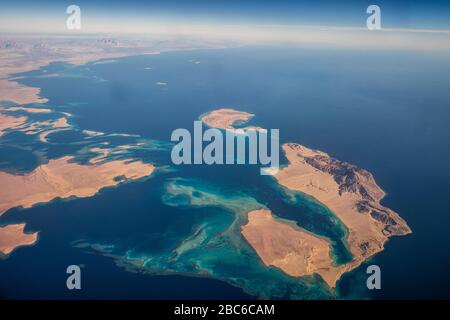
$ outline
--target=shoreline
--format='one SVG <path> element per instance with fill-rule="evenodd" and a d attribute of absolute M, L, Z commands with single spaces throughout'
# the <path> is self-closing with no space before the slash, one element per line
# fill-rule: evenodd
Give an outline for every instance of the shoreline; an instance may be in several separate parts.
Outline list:
<path fill-rule="evenodd" d="M 35 246 L 39 239 L 39 232 L 25 232 L 26 223 L 20 223 L 18 224 L 9 224 L 4 226 L 0 226 L 0 260 L 7 258 L 18 249 L 25 246 Z"/>
<path fill-rule="evenodd" d="M 134 159 L 115 160 L 94 164 L 80 164 L 73 161 L 75 157 L 65 156 L 60 158 L 51 160 L 47 163 L 40 165 L 28 174 L 22 175 L 17 175 L 0 171 L 0 179 L 3 183 L 8 184 L 10 188 L 0 190 L 0 217 L 12 208 L 27 209 L 39 205 L 47 205 L 58 199 L 64 201 L 95 196 L 104 189 L 118 187 L 124 183 L 137 181 L 152 176 L 157 169 L 154 165 Z M 38 232 L 28 234 L 23 231 L 26 223 L 20 224 L 8 224 L 0 228 L 0 251 L 6 259 L 17 247 L 32 245 L 37 242 Z"/>
<path fill-rule="evenodd" d="M 12 43 L 17 46 L 10 49 L 0 48 L 0 52 L 5 56 L 0 59 L 0 90 L 1 102 L 8 102 L 20 105 L 38 103 L 44 104 L 48 102 L 47 98 L 41 96 L 41 88 L 28 86 L 20 83 L 21 78 L 17 75 L 42 69 L 52 63 L 64 63 L 75 66 L 129 57 L 137 56 L 156 55 L 169 52 L 237 48 L 242 47 L 243 44 L 226 45 L 204 40 L 196 39 L 193 43 L 189 41 L 180 45 L 170 47 L 148 38 L 144 37 L 138 40 L 131 36 L 122 35 L 114 39 L 105 34 L 98 34 L 70 37 L 68 40 L 58 35 L 9 35 L 1 34 L 0 42 Z M 45 48 L 37 49 L 34 61 L 19 57 L 23 52 L 27 53 L 36 49 L 27 42 L 45 44 Z M 74 50 L 72 41 L 79 41 Z M 104 39 L 114 41 L 107 44 L 103 43 Z"/>
<path fill-rule="evenodd" d="M 0 171 L 0 178 L 8 183 L 11 187 L 8 191 L 2 190 L 2 200 L 0 203 L 0 216 L 10 209 L 19 207 L 25 209 L 30 208 L 35 205 L 48 203 L 57 198 L 66 199 L 74 197 L 79 198 L 90 197 L 96 194 L 102 189 L 108 187 L 114 187 L 128 181 L 134 181 L 152 175 L 156 167 L 148 163 L 133 159 L 115 160 L 109 161 L 99 164 L 81 164 L 74 162 L 70 162 L 75 158 L 72 156 L 65 156 L 60 158 L 49 160 L 48 163 L 40 165 L 35 169 L 29 173 L 24 175 L 15 175 Z M 26 191 L 25 195 L 21 194 L 19 198 L 15 190 L 19 188 Z M 117 181 L 116 177 L 125 177 Z"/>

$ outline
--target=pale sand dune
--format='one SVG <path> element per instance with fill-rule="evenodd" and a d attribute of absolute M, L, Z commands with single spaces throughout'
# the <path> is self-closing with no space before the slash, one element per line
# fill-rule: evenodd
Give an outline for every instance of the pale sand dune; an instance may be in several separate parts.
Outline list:
<path fill-rule="evenodd" d="M 357 267 L 366 259 L 383 250 L 385 242 L 393 235 L 405 235 L 412 232 L 407 224 L 397 213 L 381 205 L 380 201 L 385 195 L 384 191 L 378 186 L 370 173 L 353 165 L 333 159 L 325 153 L 313 150 L 300 145 L 291 143 L 283 145 L 283 149 L 290 164 L 278 172 L 275 177 L 279 183 L 289 189 L 299 191 L 311 196 L 329 208 L 343 223 L 348 229 L 348 244 L 353 257 L 353 261 L 341 267 L 347 271 Z M 336 279 L 324 279 L 330 284 L 334 284 L 339 278 L 343 270 L 339 270 L 336 274 Z M 296 275 L 298 272 L 284 270 L 289 274 Z M 296 248 L 290 248 L 294 252 Z"/>
<path fill-rule="evenodd" d="M 52 123 L 52 127 L 55 128 L 63 128 L 70 127 L 66 118 L 62 117 L 58 119 L 53 121 Z"/>
<path fill-rule="evenodd" d="M 28 208 L 36 204 L 41 203 L 48 202 L 57 197 L 64 198 L 73 197 L 89 197 L 95 195 L 100 189 L 117 185 L 121 180 L 133 180 L 151 175 L 154 170 L 154 166 L 140 161 L 126 160 L 118 160 L 92 165 L 84 165 L 72 162 L 73 157 L 66 156 L 55 160 L 50 160 L 48 164 L 41 165 L 29 174 L 23 175 L 17 175 L 4 172 L 0 172 L 0 215 L 11 208 L 18 207 Z"/>
<path fill-rule="evenodd" d="M 243 112 L 229 108 L 222 108 L 213 111 L 202 116 L 200 120 L 207 125 L 212 128 L 223 129 L 234 129 L 232 124 L 238 121 L 247 121 L 255 115 L 245 112 Z"/>
<path fill-rule="evenodd" d="M 92 130 L 82 130 L 83 133 L 87 135 L 92 137 L 99 136 L 103 135 L 105 133 L 101 132 L 100 132 Z"/>
<path fill-rule="evenodd" d="M 69 130 L 73 127 L 69 124 L 67 119 L 63 117 L 59 118 L 58 120 L 39 122 L 37 123 L 38 125 L 50 127 L 52 129 L 44 131 L 39 134 L 39 140 L 43 142 L 48 142 L 47 137 L 49 135 L 53 133 L 65 130 Z"/>
<path fill-rule="evenodd" d="M 35 108 L 17 107 L 8 107 L 4 109 L 7 111 L 24 111 L 30 113 L 40 113 L 38 114 L 45 113 L 49 113 L 53 112 L 53 110 L 46 108 Z"/>
<path fill-rule="evenodd" d="M 58 132 L 63 131 L 70 130 L 70 128 L 67 128 L 63 129 L 56 129 L 45 131 L 39 134 L 39 140 L 42 142 L 47 143 L 49 142 L 47 138 L 48 135 Z"/>
<path fill-rule="evenodd" d="M 101 148 L 93 147 L 95 148 L 91 148 L 90 151 L 98 154 L 98 156 L 92 158 L 88 161 L 92 164 L 97 164 L 105 160 L 109 154 L 110 153 L 110 149 L 105 148 Z"/>
<path fill-rule="evenodd" d="M 24 232 L 25 224 L 15 224 L 13 225 L 8 225 L 0 228 L 0 251 L 3 255 L 7 255 L 11 253 L 15 248 L 22 246 L 31 245 L 35 243 L 37 239 L 38 234 L 37 232 L 29 234 Z"/>

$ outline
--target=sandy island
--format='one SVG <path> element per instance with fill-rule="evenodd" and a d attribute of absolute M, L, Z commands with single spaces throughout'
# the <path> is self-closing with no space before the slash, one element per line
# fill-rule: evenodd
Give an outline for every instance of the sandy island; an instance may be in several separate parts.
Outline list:
<path fill-rule="evenodd" d="M 16 106 L 12 107 L 8 107 L 3 110 L 8 111 L 24 111 L 30 113 L 40 114 L 47 113 L 52 113 L 53 111 L 53 110 L 46 108 L 35 108 L 29 107 Z"/>
<path fill-rule="evenodd" d="M 233 130 L 233 124 L 237 121 L 241 121 L 245 122 L 252 118 L 254 114 L 249 113 L 236 110 L 229 108 L 221 108 L 208 113 L 202 116 L 200 120 L 207 125 L 212 128 L 223 129 L 229 129 Z"/>
<path fill-rule="evenodd" d="M 32 245 L 37 241 L 38 232 L 32 233 L 24 233 L 25 224 L 15 224 L 13 225 L 8 225 L 4 227 L 0 227 L 0 257 L 3 255 L 7 255 L 11 253 L 15 249 L 21 246 Z"/>
<path fill-rule="evenodd" d="M 47 127 L 47 130 L 40 133 L 39 136 L 39 140 L 42 142 L 50 142 L 47 140 L 47 136 L 54 133 L 61 131 L 68 130 L 72 129 L 72 127 L 68 122 L 67 118 L 63 117 L 60 118 L 55 120 L 49 121 L 39 122 L 35 123 L 39 125 L 42 127 L 42 126 Z"/>
<path fill-rule="evenodd" d="M 94 164 L 84 165 L 73 162 L 73 157 L 66 156 L 58 159 L 51 160 L 46 164 L 41 165 L 29 174 L 23 175 L 17 175 L 4 172 L 0 172 L 0 184 L 2 187 L 0 190 L 0 215 L 11 208 L 18 207 L 28 208 L 36 204 L 50 201 L 58 197 L 62 198 L 77 197 L 87 197 L 95 195 L 101 188 L 114 186 L 123 181 L 137 179 L 151 175 L 154 170 L 154 166 L 140 161 L 126 160 L 116 160 L 99 164 Z"/>
<path fill-rule="evenodd" d="M 46 108 L 28 108 L 16 106 L 17 107 L 12 107 L 0 108 L 0 138 L 7 131 L 19 131 L 29 135 L 39 134 L 38 138 L 41 142 L 48 143 L 47 136 L 56 132 L 72 129 L 72 127 L 69 123 L 67 117 L 62 117 L 53 120 L 37 121 L 32 121 L 28 116 L 20 115 L 8 114 L 8 112 L 23 111 L 34 114 L 48 114 L 54 112 L 53 110 Z"/>
<path fill-rule="evenodd" d="M 291 143 L 282 145 L 284 152 L 290 164 L 278 172 L 275 176 L 278 183 L 289 189 L 302 192 L 314 198 L 330 209 L 343 223 L 348 228 L 348 246 L 353 256 L 353 260 L 350 263 L 328 270 L 335 275 L 324 275 L 320 270 L 320 266 L 316 266 L 317 271 L 331 287 L 334 287 L 337 281 L 343 273 L 353 269 L 360 265 L 366 259 L 383 250 L 385 243 L 390 236 L 408 235 L 411 231 L 406 222 L 395 212 L 381 205 L 380 202 L 385 193 L 376 183 L 372 175 L 367 171 L 345 162 L 334 159 L 324 152 L 313 150 L 297 144 Z M 273 263 L 287 273 L 295 276 L 302 272 L 302 267 L 299 263 L 297 272 L 285 267 L 283 263 L 277 263 Z M 255 249 L 258 253 L 267 250 L 256 244 Z M 291 248 L 293 255 L 296 249 Z M 281 241 L 281 238 L 273 241 Z"/>
<path fill-rule="evenodd" d="M 82 130 L 82 133 L 90 137 L 95 137 L 100 136 L 105 134 L 102 132 L 100 132 L 92 130 Z"/>
<path fill-rule="evenodd" d="M 25 124 L 28 118 L 24 116 L 12 116 L 0 113 L 0 137 L 8 130 L 19 128 Z"/>

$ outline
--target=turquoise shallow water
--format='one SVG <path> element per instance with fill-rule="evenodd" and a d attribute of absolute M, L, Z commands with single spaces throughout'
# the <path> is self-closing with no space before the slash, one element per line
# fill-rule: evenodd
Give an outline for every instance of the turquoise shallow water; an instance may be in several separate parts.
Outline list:
<path fill-rule="evenodd" d="M 365 287 L 364 266 L 345 276 L 336 293 L 327 291 L 319 279 L 307 278 L 300 280 L 288 277 L 276 269 L 264 267 L 232 226 L 246 209 L 261 205 L 311 231 L 330 239 L 337 262 L 346 262 L 350 257 L 341 239 L 346 231 L 331 213 L 307 197 L 281 189 L 269 177 L 260 177 L 258 168 L 251 166 L 187 166 L 162 170 L 153 178 L 103 191 L 93 198 L 54 202 L 27 210 L 13 209 L 0 219 L 0 224 L 27 221 L 29 231 L 42 231 L 36 246 L 21 248 L 0 264 L 0 294 L 5 297 L 124 298 L 246 298 L 251 296 L 285 298 L 316 298 L 341 297 L 359 298 L 448 297 L 449 237 L 447 230 L 449 218 L 445 197 L 450 180 L 450 173 L 445 159 L 450 154 L 449 109 L 450 64 L 447 57 L 414 55 L 397 52 L 372 52 L 293 48 L 242 48 L 236 49 L 166 53 L 156 56 L 129 57 L 110 64 L 89 64 L 77 67 L 56 63 L 46 67 L 47 72 L 58 72 L 59 77 L 43 77 L 40 70 L 25 74 L 24 83 L 42 88 L 42 95 L 49 98 L 48 107 L 72 113 L 76 128 L 101 131 L 107 133 L 131 133 L 140 137 L 106 136 L 85 140 L 76 132 L 63 132 L 49 136 L 50 145 L 38 142 L 32 137 L 15 132 L 2 137 L 0 145 L 1 169 L 15 172 L 26 172 L 50 158 L 74 153 L 81 162 L 89 159 L 86 147 L 106 142 L 113 145 L 144 142 L 140 147 L 129 151 L 133 155 L 162 166 L 170 163 L 167 141 L 175 128 L 190 128 L 200 114 L 221 106 L 229 106 L 257 114 L 250 124 L 279 129 L 282 142 L 292 141 L 325 151 L 335 157 L 368 169 L 388 194 L 383 203 L 400 213 L 415 232 L 411 236 L 391 239 L 385 251 L 371 260 L 382 267 L 383 290 L 370 293 Z M 86 290 L 78 294 L 65 291 L 65 266 L 72 263 L 85 264 Z M 182 185 L 179 196 L 172 196 L 166 188 Z M 83 243 L 107 245 L 81 248 Z M 19 279 L 23 279 L 28 285 L 17 286 Z M 200 204 L 188 206 L 194 198 Z M 189 63 L 191 59 L 199 60 L 200 64 Z M 421 260 L 417 252 L 429 257 Z M 155 85 L 163 80 L 167 86 Z"/>

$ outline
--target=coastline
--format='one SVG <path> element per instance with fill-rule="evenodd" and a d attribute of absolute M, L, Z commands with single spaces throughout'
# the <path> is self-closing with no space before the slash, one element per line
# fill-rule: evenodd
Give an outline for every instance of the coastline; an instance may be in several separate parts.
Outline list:
<path fill-rule="evenodd" d="M 243 46 L 240 44 L 226 45 L 199 39 L 182 41 L 179 45 L 161 43 L 150 38 L 135 39 L 131 37 L 125 37 L 111 38 L 106 35 L 87 35 L 83 37 L 73 36 L 68 39 L 55 35 L 47 35 L 39 38 L 34 35 L 0 35 L 0 84 L 0 101 L 11 102 L 18 104 L 47 103 L 48 99 L 41 96 L 41 89 L 37 87 L 31 87 L 20 83 L 20 78 L 16 75 L 41 69 L 52 63 L 59 62 L 75 65 L 81 65 L 89 63 L 107 63 L 114 59 L 135 56 L 160 54 L 164 52 L 169 52 L 208 49 L 218 49 Z M 35 53 L 32 61 L 27 57 L 31 53 Z"/>
<path fill-rule="evenodd" d="M 69 200 L 73 198 L 93 197 L 105 188 L 116 187 L 123 183 L 139 180 L 153 175 L 156 169 L 153 165 L 132 159 L 116 160 L 99 163 L 81 164 L 73 162 L 74 157 L 66 156 L 58 159 L 51 160 L 46 164 L 41 165 L 31 172 L 24 175 L 7 173 L 0 170 L 0 180 L 10 188 L 0 190 L 0 217 L 10 209 L 19 207 L 25 209 L 38 205 L 50 203 L 56 199 Z M 17 247 L 33 245 L 37 240 L 38 232 L 28 234 L 23 231 L 26 224 L 10 224 L 0 228 L 0 251 L 6 259 Z"/>
<path fill-rule="evenodd" d="M 58 159 L 50 160 L 48 164 L 41 165 L 27 175 L 16 175 L 3 172 L 0 172 L 0 179 L 11 187 L 7 190 L 1 190 L 0 214 L 4 213 L 8 210 L 16 207 L 29 208 L 36 204 L 49 202 L 56 198 L 64 198 L 76 197 L 80 198 L 93 196 L 101 189 L 107 187 L 115 186 L 124 181 L 136 180 L 151 175 L 155 169 L 153 165 L 130 159 L 109 161 L 101 164 L 96 164 L 84 165 L 73 162 L 74 157 L 66 156 Z M 23 190 L 19 194 L 17 190 Z"/>
<path fill-rule="evenodd" d="M 38 240 L 39 236 L 39 232 L 33 232 L 29 233 L 24 231 L 25 223 L 18 224 L 12 224 L 0 227 L 0 259 L 5 259 L 9 257 L 14 251 L 21 247 L 26 246 L 31 246 L 36 244 Z"/>
<path fill-rule="evenodd" d="M 334 267 L 334 262 L 331 256 L 331 249 L 329 241 L 314 234 L 294 224 L 274 216 L 270 210 L 266 209 L 248 211 L 248 222 L 241 226 L 241 232 L 245 238 L 261 258 L 266 266 L 274 266 L 295 277 L 311 276 L 317 272 L 331 288 L 335 287 L 337 274 L 342 271 Z"/>

